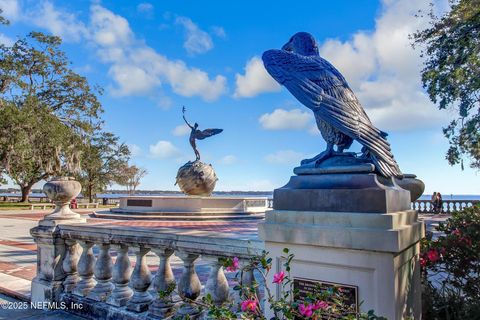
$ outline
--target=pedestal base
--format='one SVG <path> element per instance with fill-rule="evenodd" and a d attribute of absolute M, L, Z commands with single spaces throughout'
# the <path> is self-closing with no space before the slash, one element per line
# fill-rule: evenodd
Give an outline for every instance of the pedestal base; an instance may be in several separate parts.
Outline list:
<path fill-rule="evenodd" d="M 287 247 L 295 256 L 291 266 L 293 278 L 306 278 L 316 281 L 333 283 L 358 287 L 358 303 L 361 303 L 360 310 L 366 312 L 373 309 L 377 315 L 386 317 L 390 320 L 403 319 L 409 316 L 419 320 L 421 312 L 421 298 L 419 252 L 419 242 L 423 235 L 423 224 L 417 221 L 417 213 L 412 210 L 384 214 L 341 212 L 316 212 L 273 210 L 266 213 L 266 221 L 259 226 L 259 234 L 265 241 L 265 249 L 274 259 L 270 279 L 265 283 L 270 284 L 273 280 L 273 274 L 282 270 L 284 261 L 280 258 L 283 254 L 282 250 Z M 279 287 L 272 285 L 271 289 L 279 295 Z"/>
<path fill-rule="evenodd" d="M 40 279 L 36 278 L 32 279 L 31 286 L 31 302 L 35 304 L 41 305 L 46 302 L 56 302 L 60 301 L 60 295 L 63 291 L 62 281 L 49 281 Z"/>

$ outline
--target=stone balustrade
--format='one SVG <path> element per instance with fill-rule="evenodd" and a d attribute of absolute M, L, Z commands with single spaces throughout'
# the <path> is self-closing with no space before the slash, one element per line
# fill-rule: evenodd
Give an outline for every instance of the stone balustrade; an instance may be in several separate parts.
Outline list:
<path fill-rule="evenodd" d="M 456 211 L 459 211 L 467 207 L 471 207 L 480 204 L 480 200 L 443 200 L 441 213 L 447 214 L 448 213 L 452 213 Z M 434 213 L 433 208 L 432 202 L 429 200 L 417 200 L 414 202 L 412 202 L 412 209 L 416 210 L 420 213 Z"/>
<path fill-rule="evenodd" d="M 181 318 L 188 314 L 192 320 L 200 317 L 200 308 L 193 302 L 203 295 L 210 294 L 214 302 L 220 304 L 230 299 L 236 298 L 225 276 L 222 264 L 222 258 L 237 257 L 245 264 L 253 255 L 260 255 L 264 246 L 264 241 L 236 239 L 217 237 L 206 234 L 199 235 L 182 233 L 174 230 L 159 231 L 136 228 L 76 224 L 72 225 L 58 225 L 56 232 L 57 244 L 64 246 L 63 260 L 61 264 L 63 271 L 62 283 L 63 287 L 58 299 L 68 304 L 73 302 L 84 305 L 82 309 L 71 311 L 80 315 L 96 318 L 121 319 L 163 319 L 174 314 Z M 200 259 L 210 267 L 206 283 L 202 284 L 196 272 L 195 264 Z M 183 266 L 183 272 L 177 280 L 174 276 L 170 260 L 173 255 L 181 259 Z M 153 276 L 147 263 L 146 256 L 150 253 L 158 258 Z M 176 299 L 171 296 L 162 296 L 157 292 L 163 292 L 176 285 Z M 245 282 L 253 282 L 253 274 L 246 272 L 243 277 Z M 129 253 L 135 255 L 134 262 L 130 262 Z"/>

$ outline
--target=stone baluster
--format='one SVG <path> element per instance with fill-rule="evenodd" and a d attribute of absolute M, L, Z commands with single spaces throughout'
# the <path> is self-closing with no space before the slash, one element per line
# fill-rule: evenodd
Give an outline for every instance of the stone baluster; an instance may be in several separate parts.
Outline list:
<path fill-rule="evenodd" d="M 153 299 L 152 295 L 147 291 L 151 283 L 151 274 L 147 264 L 145 255 L 151 250 L 140 245 L 140 247 L 132 248 L 136 255 L 136 262 L 131 279 L 131 283 L 134 293 L 127 305 L 127 309 L 136 312 L 143 312 L 147 310 L 149 306 Z"/>
<path fill-rule="evenodd" d="M 241 285 L 243 286 L 250 287 L 255 284 L 253 283 L 256 281 L 254 276 L 254 272 L 253 268 L 245 267 L 241 273 Z M 242 295 L 248 294 L 248 290 L 242 290 Z M 256 294 L 258 298 L 259 296 L 258 286 L 256 289 Z M 244 261 L 244 265 L 248 264 L 251 261 Z"/>
<path fill-rule="evenodd" d="M 62 266 L 66 276 L 65 280 L 63 282 L 64 292 L 69 293 L 73 292 L 74 287 L 76 286 L 79 280 L 77 269 L 77 265 L 79 260 L 79 247 L 76 240 L 70 239 L 66 239 L 65 242 L 66 247 L 66 251 Z"/>
<path fill-rule="evenodd" d="M 159 266 L 153 281 L 153 288 L 156 294 L 156 298 L 149 307 L 148 319 L 164 319 L 171 315 L 173 311 L 172 293 L 168 294 L 169 290 L 175 288 L 175 280 L 170 263 L 170 258 L 173 253 L 173 250 L 166 248 L 152 248 L 152 250 L 159 258 Z"/>
<path fill-rule="evenodd" d="M 186 252 L 179 252 L 175 254 L 183 261 L 184 268 L 182 275 L 178 284 L 178 291 L 179 295 L 184 301 L 180 308 L 177 310 L 177 314 L 182 318 L 189 314 L 190 319 L 198 319 L 200 316 L 200 312 L 199 308 L 189 301 L 195 301 L 199 297 L 201 290 L 201 283 L 195 271 L 194 261 L 199 257 L 199 255 Z"/>
<path fill-rule="evenodd" d="M 82 253 L 79 260 L 78 265 L 78 273 L 80 277 L 80 280 L 77 285 L 74 289 L 73 293 L 77 295 L 83 296 L 87 296 L 93 287 L 95 287 L 96 282 L 93 278 L 93 274 L 95 262 L 95 258 L 92 250 L 93 242 L 87 241 L 79 241 L 79 243 L 82 248 Z"/>
<path fill-rule="evenodd" d="M 202 256 L 202 260 L 203 259 L 207 260 L 210 264 L 210 271 L 209 276 L 207 282 L 205 286 L 205 294 L 210 294 L 214 302 L 219 305 L 228 300 L 229 296 L 229 287 L 228 282 L 223 270 L 223 264 L 220 257 L 206 257 Z"/>
<path fill-rule="evenodd" d="M 111 257 L 109 252 L 110 244 L 106 243 L 100 243 L 98 246 L 100 250 L 99 254 L 97 258 L 95 266 L 94 271 L 95 278 L 97 282 L 96 286 L 93 288 L 88 297 L 95 300 L 100 301 L 106 301 L 107 297 L 111 294 L 114 286 L 111 282 L 112 274 L 112 270 L 113 266 Z"/>
<path fill-rule="evenodd" d="M 107 300 L 107 303 L 112 305 L 119 306 L 125 306 L 133 294 L 132 290 L 128 287 L 129 281 L 132 271 L 131 265 L 130 261 L 128 257 L 128 246 L 124 244 L 119 245 L 114 247 L 117 251 L 117 256 L 115 264 L 113 270 L 113 276 L 112 280 L 115 286 L 110 296 Z"/>

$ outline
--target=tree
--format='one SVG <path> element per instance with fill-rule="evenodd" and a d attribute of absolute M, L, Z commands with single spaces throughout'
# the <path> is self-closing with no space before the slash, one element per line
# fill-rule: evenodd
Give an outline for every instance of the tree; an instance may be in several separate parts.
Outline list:
<path fill-rule="evenodd" d="M 138 167 L 134 165 L 130 166 L 126 165 L 123 169 L 124 174 L 118 177 L 116 181 L 119 185 L 126 186 L 129 194 L 134 194 L 136 189 L 140 184 L 140 180 L 149 172 L 146 169 Z"/>
<path fill-rule="evenodd" d="M 72 134 L 72 129 L 66 126 L 55 116 L 38 107 L 37 102 L 33 103 L 27 102 L 20 108 L 12 104 L 6 105 L 0 112 L 0 145 L 5 147 L 0 150 L 0 158 L 4 160 L 2 165 L 5 171 L 15 183 L 19 185 L 22 193 L 21 201 L 27 201 L 29 192 L 35 183 L 55 174 L 62 175 L 68 172 L 73 172 L 77 170 L 79 165 L 79 158 L 74 146 L 81 142 L 78 136 Z"/>
<path fill-rule="evenodd" d="M 38 32 L 32 32 L 26 38 L 18 40 L 10 47 L 0 44 L 0 164 L 4 167 L 6 172 L 22 188 L 22 201 L 27 201 L 29 192 L 34 183 L 55 175 L 72 174 L 78 167 L 78 146 L 99 128 L 99 113 L 103 111 L 96 95 L 102 93 L 101 88 L 89 86 L 87 79 L 73 72 L 69 67 L 69 63 L 63 51 L 59 49 L 61 42 L 60 37 L 45 35 Z"/>
<path fill-rule="evenodd" d="M 451 165 L 460 164 L 463 170 L 463 157 L 471 158 L 471 167 L 480 169 L 480 0 L 450 0 L 450 11 L 439 17 L 434 14 L 432 5 L 430 16 L 432 20 L 429 28 L 416 32 L 413 36 L 414 46 L 422 46 L 422 55 L 426 58 L 422 72 L 422 82 L 428 93 L 431 100 L 438 105 L 439 109 L 454 108 L 458 114 L 443 131 L 450 145 L 445 157 Z"/>
<path fill-rule="evenodd" d="M 76 179 L 81 183 L 84 196 L 88 197 L 91 203 L 95 194 L 102 191 L 109 185 L 125 174 L 124 169 L 128 162 L 130 154 L 128 147 L 124 144 L 119 144 L 119 138 L 112 133 L 104 132 L 99 132 L 86 143 L 82 150 L 81 161 L 82 167 Z"/>

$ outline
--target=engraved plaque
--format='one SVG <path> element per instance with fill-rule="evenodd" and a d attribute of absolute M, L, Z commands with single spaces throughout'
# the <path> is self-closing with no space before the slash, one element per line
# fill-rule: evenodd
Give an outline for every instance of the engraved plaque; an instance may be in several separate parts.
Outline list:
<path fill-rule="evenodd" d="M 148 207 L 152 207 L 152 200 L 150 199 L 127 199 L 127 206 L 135 206 Z"/>
<path fill-rule="evenodd" d="M 298 293 L 294 296 L 296 301 L 304 301 L 308 294 L 313 294 L 324 291 L 334 288 L 337 288 L 340 295 L 341 295 L 344 302 L 345 308 L 339 309 L 338 319 L 339 317 L 340 319 L 342 315 L 354 313 L 358 313 L 358 286 L 347 285 L 343 284 L 329 282 L 325 281 L 308 279 L 300 278 L 294 278 L 293 283 L 294 289 L 298 289 Z"/>

